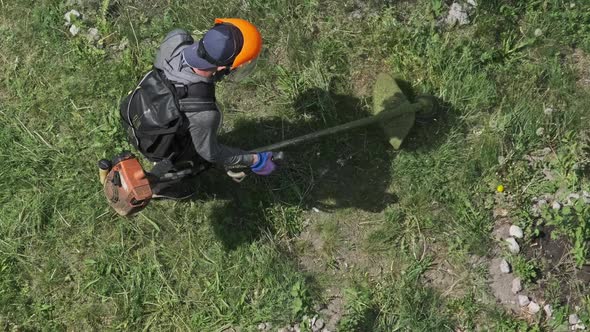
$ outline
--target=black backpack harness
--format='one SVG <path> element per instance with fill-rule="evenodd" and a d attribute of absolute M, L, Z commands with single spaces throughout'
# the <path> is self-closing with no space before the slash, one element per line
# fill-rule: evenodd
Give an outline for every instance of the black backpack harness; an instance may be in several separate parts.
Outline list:
<path fill-rule="evenodd" d="M 180 155 L 187 148 L 188 144 L 193 145 L 188 130 L 188 119 L 184 113 L 217 110 L 215 102 L 215 87 L 213 83 L 203 82 L 198 82 L 188 85 L 170 82 L 161 70 L 154 68 L 145 75 L 138 85 L 121 103 L 120 113 L 123 126 L 126 130 L 130 143 L 150 161 L 158 162 L 167 159 L 174 161 L 174 155 Z"/>

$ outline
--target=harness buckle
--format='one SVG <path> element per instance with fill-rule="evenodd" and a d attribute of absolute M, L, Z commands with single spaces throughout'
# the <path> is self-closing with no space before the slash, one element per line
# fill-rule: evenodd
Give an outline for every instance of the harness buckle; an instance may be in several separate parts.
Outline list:
<path fill-rule="evenodd" d="M 174 87 L 176 92 L 177 98 L 181 99 L 187 97 L 188 93 L 188 89 L 186 85 L 181 83 L 174 83 Z"/>

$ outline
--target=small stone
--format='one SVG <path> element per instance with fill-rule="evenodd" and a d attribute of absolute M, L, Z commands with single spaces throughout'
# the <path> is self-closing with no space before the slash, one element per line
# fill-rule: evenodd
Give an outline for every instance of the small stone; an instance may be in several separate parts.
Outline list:
<path fill-rule="evenodd" d="M 540 307 L 536 302 L 532 301 L 528 304 L 527 308 L 528 310 L 531 314 L 535 314 L 539 312 L 540 311 Z"/>
<path fill-rule="evenodd" d="M 87 36 L 89 40 L 89 41 L 94 42 L 100 40 L 101 37 L 97 28 L 91 28 L 89 29 L 88 30 Z"/>
<path fill-rule="evenodd" d="M 467 0 L 467 4 L 468 4 L 473 7 L 475 8 L 477 7 L 477 3 L 476 0 Z"/>
<path fill-rule="evenodd" d="M 517 238 L 523 238 L 523 231 L 520 227 L 515 225 L 511 225 L 509 230 L 509 234 L 514 237 Z"/>
<path fill-rule="evenodd" d="M 317 213 L 321 212 L 318 208 L 314 207 L 312 207 L 312 211 Z"/>
<path fill-rule="evenodd" d="M 502 261 L 500 263 L 500 271 L 503 273 L 510 273 L 511 271 L 511 267 L 509 263 L 504 259 L 502 259 Z"/>
<path fill-rule="evenodd" d="M 518 244 L 514 238 L 512 237 L 510 237 L 505 240 L 508 244 L 508 249 L 511 253 L 516 254 L 518 254 L 520 250 L 520 248 Z"/>
<path fill-rule="evenodd" d="M 505 164 L 506 162 L 506 158 L 503 156 L 498 156 L 498 162 L 500 166 L 501 164 L 501 166 Z"/>
<path fill-rule="evenodd" d="M 71 24 L 73 18 L 80 18 L 81 16 L 80 12 L 76 11 L 78 10 L 72 9 L 74 10 L 71 10 L 64 15 L 64 17 L 66 21 L 66 23 Z"/>
<path fill-rule="evenodd" d="M 537 201 L 537 206 L 541 207 L 545 205 L 547 205 L 548 201 L 547 203 L 547 200 L 543 199 L 541 199 Z"/>
<path fill-rule="evenodd" d="M 538 128 L 536 131 L 536 135 L 539 136 L 543 136 L 545 132 L 545 129 L 542 127 Z"/>
<path fill-rule="evenodd" d="M 521 279 L 519 278 L 514 278 L 512 282 L 512 293 L 515 294 L 516 294 L 522 290 Z"/>
<path fill-rule="evenodd" d="M 571 201 L 575 201 L 579 199 L 580 199 L 580 195 L 576 193 L 572 193 L 570 194 L 569 194 L 567 198 L 569 198 L 567 199 Z"/>
<path fill-rule="evenodd" d="M 266 331 L 267 329 L 267 324 L 265 323 L 260 323 L 257 328 L 258 328 L 258 330 L 262 331 Z"/>
<path fill-rule="evenodd" d="M 544 114 L 546 115 L 550 115 L 554 113 L 556 111 L 552 108 L 549 107 L 544 109 Z"/>
<path fill-rule="evenodd" d="M 462 5 L 456 2 L 451 5 L 448 15 L 445 20 L 445 24 L 452 26 L 456 24 L 461 25 L 459 26 L 465 25 L 470 23 L 469 15 Z"/>
<path fill-rule="evenodd" d="M 295 332 L 301 332 L 301 330 L 299 324 L 296 324 L 294 325 L 292 330 Z"/>
<path fill-rule="evenodd" d="M 69 32 L 73 35 L 71 36 L 76 36 L 80 31 L 80 29 L 75 25 L 71 25 L 70 30 L 69 28 Z"/>
<path fill-rule="evenodd" d="M 352 19 L 357 20 L 359 20 L 363 18 L 363 15 L 361 11 L 357 9 L 352 12 L 349 17 Z"/>
<path fill-rule="evenodd" d="M 583 324 L 579 323 L 572 326 L 573 331 L 574 330 L 585 330 L 586 328 L 587 327 Z"/>
<path fill-rule="evenodd" d="M 522 295 L 518 295 L 518 303 L 521 307 L 525 307 L 526 306 L 530 303 L 530 298 L 529 300 L 528 296 Z"/>
<path fill-rule="evenodd" d="M 552 209 L 557 210 L 561 209 L 561 204 L 559 202 L 555 201 L 552 204 Z"/>
<path fill-rule="evenodd" d="M 541 29 L 537 28 L 534 32 L 535 37 L 539 37 L 543 35 L 543 31 Z"/>
<path fill-rule="evenodd" d="M 317 318 L 313 324 L 312 329 L 313 332 L 317 332 L 321 330 L 325 325 L 323 319 L 319 318 L 318 320 Z"/>
<path fill-rule="evenodd" d="M 548 304 L 546 304 L 543 309 L 544 309 L 544 311 L 547 317 L 551 317 L 553 313 L 553 310 L 552 305 Z"/>
<path fill-rule="evenodd" d="M 580 323 L 580 320 L 577 314 L 570 314 L 568 318 L 568 321 L 570 325 L 572 325 Z"/>

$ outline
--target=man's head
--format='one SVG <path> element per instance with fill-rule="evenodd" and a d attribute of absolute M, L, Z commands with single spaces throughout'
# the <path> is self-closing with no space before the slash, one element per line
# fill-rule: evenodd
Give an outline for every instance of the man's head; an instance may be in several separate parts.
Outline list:
<path fill-rule="evenodd" d="M 216 24 L 211 30 L 207 31 L 201 40 L 187 47 L 183 50 L 183 56 L 186 63 L 193 68 L 202 71 L 209 71 L 213 72 L 227 68 L 235 69 L 254 60 L 259 55 L 262 45 L 262 41 L 259 31 L 250 23 L 241 19 L 215 19 Z"/>

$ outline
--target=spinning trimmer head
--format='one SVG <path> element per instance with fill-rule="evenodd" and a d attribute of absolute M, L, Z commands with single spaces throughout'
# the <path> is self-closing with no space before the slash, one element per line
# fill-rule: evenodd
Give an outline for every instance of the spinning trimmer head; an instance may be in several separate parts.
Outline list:
<path fill-rule="evenodd" d="M 264 151 L 276 151 L 281 150 L 286 147 L 314 140 L 324 136 L 330 135 L 374 124 L 379 124 L 383 129 L 390 143 L 395 150 L 399 149 L 404 139 L 410 131 L 414 123 L 417 114 L 433 114 L 436 108 L 436 99 L 431 96 L 424 96 L 418 97 L 415 103 L 410 103 L 393 78 L 389 74 L 381 73 L 377 77 L 373 90 L 373 116 L 322 130 L 295 138 L 253 150 L 257 152 Z"/>

